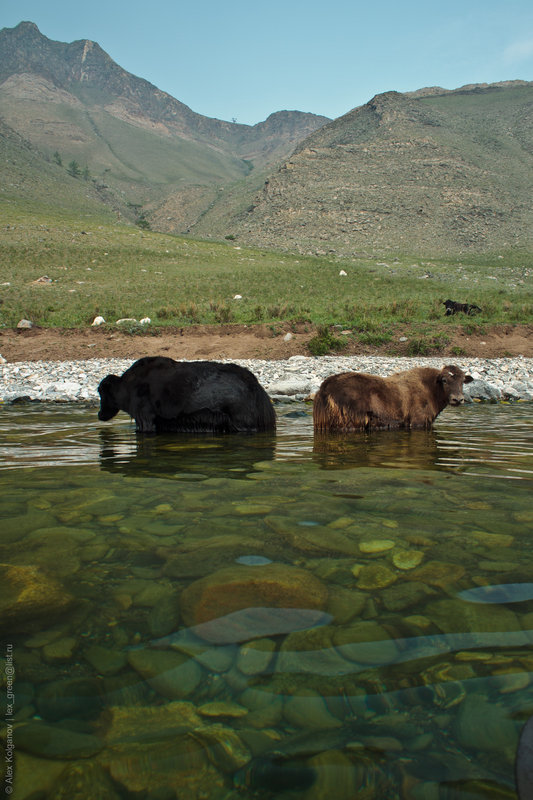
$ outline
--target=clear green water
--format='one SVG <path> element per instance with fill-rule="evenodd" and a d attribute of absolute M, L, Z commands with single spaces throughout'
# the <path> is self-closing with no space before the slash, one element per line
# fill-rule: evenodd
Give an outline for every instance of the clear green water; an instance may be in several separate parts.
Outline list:
<path fill-rule="evenodd" d="M 32 405 L 4 407 L 0 415 L 1 581 L 2 656 L 6 659 L 2 714 L 14 747 L 14 798 L 180 798 L 406 799 L 514 798 L 514 760 L 520 730 L 533 711 L 533 405 L 468 406 L 444 412 L 433 431 L 314 439 L 308 407 L 293 404 L 278 407 L 278 434 L 254 437 L 138 437 L 124 416 L 107 425 L 97 421 L 95 408 Z M 15 670 L 12 703 L 8 681 L 11 663 Z"/>

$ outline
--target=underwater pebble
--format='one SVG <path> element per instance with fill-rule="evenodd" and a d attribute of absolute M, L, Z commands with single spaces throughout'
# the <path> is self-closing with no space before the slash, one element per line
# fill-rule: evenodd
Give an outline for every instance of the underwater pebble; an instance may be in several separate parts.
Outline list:
<path fill-rule="evenodd" d="M 401 550 L 394 553 L 392 559 L 394 566 L 398 568 L 398 569 L 407 570 L 413 569 L 421 564 L 425 555 L 422 551 L 414 550 Z"/>
<path fill-rule="evenodd" d="M 362 567 L 358 573 L 357 586 L 358 589 L 369 590 L 384 588 L 392 584 L 397 580 L 397 576 L 386 566 L 379 564 L 371 564 Z"/>
<path fill-rule="evenodd" d="M 236 563 L 251 566 L 260 566 L 271 563 L 271 559 L 262 556 L 256 555 L 248 555 L 244 556 L 241 556 L 236 559 Z"/>
<path fill-rule="evenodd" d="M 17 747 L 24 751 L 40 757 L 62 759 L 87 758 L 96 754 L 103 748 L 103 743 L 98 737 L 38 721 L 33 721 L 17 728 Z"/>
<path fill-rule="evenodd" d="M 198 712 L 201 716 L 211 718 L 224 717 L 237 718 L 246 716 L 249 712 L 247 708 L 235 703 L 224 701 L 214 701 L 209 703 L 206 703 L 198 707 Z"/>
<path fill-rule="evenodd" d="M 307 689 L 303 689 L 298 694 L 286 699 L 284 706 L 284 718 L 289 724 L 306 730 L 310 728 L 322 729 L 337 728 L 341 726 L 342 722 L 331 714 L 327 708 L 324 698 L 318 692 Z"/>
<path fill-rule="evenodd" d="M 507 534 L 496 534 L 478 530 L 472 531 L 472 535 L 478 542 L 486 547 L 492 548 L 493 547 L 509 547 L 514 541 L 514 537 Z"/>
<path fill-rule="evenodd" d="M 373 553 L 379 553 L 387 551 L 395 547 L 395 542 L 391 540 L 374 540 L 364 541 L 359 543 L 359 548 L 362 553 L 372 554 Z"/>
<path fill-rule="evenodd" d="M 245 675 L 252 675 L 259 674 L 268 670 L 273 660 L 276 648 L 276 643 L 271 639 L 260 639 L 248 643 L 240 647 L 238 652 L 236 664 L 238 669 Z"/>
<path fill-rule="evenodd" d="M 114 650 L 98 645 L 92 645 L 85 653 L 85 658 L 95 669 L 100 675 L 113 675 L 120 671 L 127 663 L 127 657 L 122 651 Z"/>
<path fill-rule="evenodd" d="M 42 650 L 44 660 L 48 663 L 54 663 L 67 661 L 71 659 L 73 652 L 77 645 L 77 640 L 73 637 L 64 637 L 44 646 Z"/>
<path fill-rule="evenodd" d="M 455 725 L 455 730 L 458 740 L 467 750 L 471 750 L 473 746 L 478 750 L 493 753 L 506 753 L 514 755 L 518 741 L 518 734 L 517 727 L 510 717 L 507 709 L 498 703 L 491 702 L 486 698 L 479 695 L 472 695 L 467 697 L 460 706 Z"/>
<path fill-rule="evenodd" d="M 511 671 L 507 672 L 493 671 L 493 677 L 500 692 L 506 694 L 524 690 L 530 685 L 529 675 L 524 672 Z"/>
<path fill-rule="evenodd" d="M 128 662 L 148 683 L 154 690 L 164 697 L 173 700 L 181 699 L 190 696 L 198 686 L 202 678 L 203 671 L 201 667 L 189 658 L 181 653 L 140 649 L 141 650 L 131 650 L 128 655 Z"/>

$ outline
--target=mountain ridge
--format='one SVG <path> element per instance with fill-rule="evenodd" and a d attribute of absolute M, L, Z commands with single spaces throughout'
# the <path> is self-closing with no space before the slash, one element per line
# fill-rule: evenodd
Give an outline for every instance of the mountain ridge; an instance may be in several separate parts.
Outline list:
<path fill-rule="evenodd" d="M 296 147 L 291 157 L 269 176 L 244 213 L 237 213 L 225 221 L 236 237 L 249 244 L 316 254 L 334 253 L 342 257 L 392 252 L 434 253 L 493 252 L 503 248 L 533 250 L 533 215 L 530 199 L 533 180 L 533 83 L 515 81 L 452 91 L 403 94 L 394 91 L 381 94 L 311 134 Z M 204 218 L 195 232 L 204 236 L 209 219 Z"/>
<path fill-rule="evenodd" d="M 155 229 L 176 234 L 190 233 L 201 238 L 238 238 L 243 244 L 320 255 L 331 253 L 342 257 L 399 252 L 446 255 L 468 252 L 495 252 L 505 249 L 533 250 L 533 215 L 530 199 L 533 176 L 533 82 L 519 80 L 466 85 L 453 90 L 435 86 L 405 93 L 386 91 L 334 120 L 299 111 L 277 111 L 253 127 L 204 117 L 150 83 L 122 69 L 97 43 L 83 38 L 69 44 L 46 39 L 33 22 L 23 22 L 14 28 L 0 30 L 0 99 L 2 103 L 0 141 L 12 130 L 33 147 L 31 160 L 25 150 L 21 160 L 34 174 L 41 153 L 47 176 L 63 198 L 72 190 L 78 203 L 84 192 L 53 161 L 76 159 L 92 179 L 86 195 L 133 219 L 140 208 Z M 18 139 L 6 137 L 10 157 L 2 168 L 9 186 L 24 185 L 24 197 L 29 199 L 32 180 L 9 182 L 9 164 L 14 162 Z"/>

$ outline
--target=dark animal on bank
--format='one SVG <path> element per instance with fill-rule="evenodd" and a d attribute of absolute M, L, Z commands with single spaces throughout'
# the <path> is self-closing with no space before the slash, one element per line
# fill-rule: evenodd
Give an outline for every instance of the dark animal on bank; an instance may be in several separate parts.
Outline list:
<path fill-rule="evenodd" d="M 439 370 L 429 367 L 419 367 L 384 378 L 370 374 L 350 372 L 330 376 L 323 382 L 314 398 L 313 415 L 315 432 L 340 432 L 363 431 L 404 428 L 408 429 L 415 428 L 429 429 L 437 416 L 448 405 L 459 405 L 464 403 L 463 384 L 473 381 L 471 376 L 465 374 L 458 366 L 448 365 Z"/>
<path fill-rule="evenodd" d="M 167 431 L 197 433 L 201 432 L 220 433 L 274 431 L 276 426 L 275 412 L 271 400 L 254 375 L 248 370 L 238 365 L 206 361 L 190 362 L 179 362 L 167 357 L 145 357 L 135 362 L 122 376 L 107 375 L 98 386 L 101 402 L 98 418 L 106 422 L 122 410 L 135 419 L 137 431 L 148 433 Z"/>
<path fill-rule="evenodd" d="M 461 303 L 453 301 L 449 299 L 443 302 L 446 308 L 445 315 L 449 316 L 460 312 L 464 313 L 468 315 L 473 315 L 481 313 L 482 309 L 478 306 L 473 304 Z"/>

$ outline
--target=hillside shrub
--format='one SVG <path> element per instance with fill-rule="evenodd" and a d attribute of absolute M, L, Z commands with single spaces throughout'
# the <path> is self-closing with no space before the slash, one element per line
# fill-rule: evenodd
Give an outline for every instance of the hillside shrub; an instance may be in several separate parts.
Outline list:
<path fill-rule="evenodd" d="M 333 335 L 328 326 L 320 326 L 315 337 L 310 339 L 307 346 L 311 355 L 318 356 L 326 355 L 332 352 L 337 352 L 343 349 L 346 345 L 345 341 Z"/>

